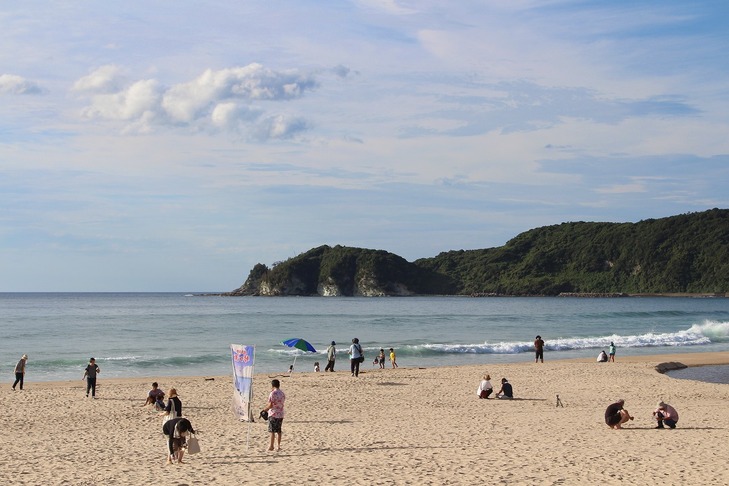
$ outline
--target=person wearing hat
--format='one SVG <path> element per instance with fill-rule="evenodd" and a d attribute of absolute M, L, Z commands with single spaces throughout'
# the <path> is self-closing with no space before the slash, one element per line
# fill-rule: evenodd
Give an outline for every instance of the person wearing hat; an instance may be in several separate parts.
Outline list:
<path fill-rule="evenodd" d="M 336 356 L 336 350 L 335 345 L 336 345 L 335 341 L 331 341 L 331 345 L 327 349 L 327 356 L 328 362 L 326 366 L 324 372 L 329 371 L 334 372 L 334 367 Z"/>
<path fill-rule="evenodd" d="M 23 390 L 25 368 L 28 357 L 25 353 L 18 362 L 14 370 L 15 376 L 15 381 L 12 386 L 12 388 L 15 392 L 16 385 L 20 384 L 20 390 Z"/>
<path fill-rule="evenodd" d="M 670 405 L 662 401 L 657 404 L 657 409 L 653 413 L 654 418 L 656 419 L 658 424 L 655 428 L 658 429 L 665 429 L 664 424 L 673 429 L 675 428 L 679 418 L 677 411 Z"/>
<path fill-rule="evenodd" d="M 168 402 L 164 410 L 160 415 L 166 416 L 164 420 L 168 420 L 183 416 L 182 415 L 182 405 L 181 401 L 178 396 L 175 388 L 169 389 Z"/>

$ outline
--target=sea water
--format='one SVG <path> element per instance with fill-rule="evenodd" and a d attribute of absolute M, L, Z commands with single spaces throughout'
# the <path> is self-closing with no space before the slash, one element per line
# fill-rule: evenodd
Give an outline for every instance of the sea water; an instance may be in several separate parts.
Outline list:
<path fill-rule="evenodd" d="M 149 377 L 183 375 L 217 376 L 231 374 L 230 344 L 255 345 L 255 372 L 282 373 L 295 361 L 295 371 L 312 371 L 315 360 L 325 366 L 327 345 L 334 340 L 338 347 L 337 371 L 348 371 L 347 350 L 353 337 L 360 338 L 367 360 L 363 365 L 366 370 L 379 350 L 394 347 L 400 367 L 428 367 L 452 365 L 527 362 L 533 359 L 533 340 L 538 333 L 546 341 L 545 360 L 595 356 L 613 341 L 617 348 L 617 360 L 626 355 L 715 351 L 729 351 L 729 298 L 547 298 L 391 297 L 376 298 L 316 297 L 227 297 L 172 293 L 0 293 L 0 369 L 5 371 L 5 381 L 13 380 L 13 367 L 22 354 L 28 354 L 27 381 L 80 379 L 90 356 L 95 357 L 104 377 Z M 306 353 L 280 344 L 288 338 L 304 338 L 316 348 L 316 353 Z"/>

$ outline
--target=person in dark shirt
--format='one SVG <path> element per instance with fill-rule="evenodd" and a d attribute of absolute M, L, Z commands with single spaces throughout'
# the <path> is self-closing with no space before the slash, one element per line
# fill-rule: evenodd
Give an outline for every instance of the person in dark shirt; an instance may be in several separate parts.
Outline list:
<path fill-rule="evenodd" d="M 540 335 L 537 335 L 534 342 L 535 356 L 535 363 L 540 362 L 540 360 L 543 364 L 543 352 L 545 343 Z"/>
<path fill-rule="evenodd" d="M 82 379 L 86 379 L 87 383 L 86 393 L 86 397 L 90 396 L 88 395 L 90 390 L 93 398 L 95 398 L 96 382 L 97 376 L 100 372 L 100 368 L 96 365 L 95 358 L 90 358 L 89 363 L 85 369 L 84 375 Z"/>
<path fill-rule="evenodd" d="M 501 383 L 501 389 L 496 393 L 495 397 L 502 399 L 513 399 L 513 389 L 511 385 L 506 378 L 502 378 Z"/>
<path fill-rule="evenodd" d="M 179 417 L 167 421 L 163 425 L 163 433 L 167 437 L 168 449 L 167 464 L 171 464 L 176 461 L 178 463 L 183 463 L 184 448 L 186 443 L 186 438 L 191 434 L 196 433 L 189 420 L 185 418 Z"/>
<path fill-rule="evenodd" d="M 605 412 L 605 422 L 610 428 L 617 429 L 622 429 L 621 425 L 629 420 L 633 420 L 634 419 L 624 407 L 625 400 L 621 399 L 616 402 L 608 406 Z"/>

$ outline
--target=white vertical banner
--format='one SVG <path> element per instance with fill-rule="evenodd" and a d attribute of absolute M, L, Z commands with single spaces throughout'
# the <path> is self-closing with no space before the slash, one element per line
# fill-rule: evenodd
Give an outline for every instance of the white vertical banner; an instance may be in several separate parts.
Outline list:
<path fill-rule="evenodd" d="M 234 414 L 242 421 L 250 421 L 252 416 L 251 412 L 252 390 L 253 373 L 254 367 L 255 346 L 251 346 L 231 344 L 232 362 L 234 378 L 234 382 L 233 401 L 232 406 Z"/>

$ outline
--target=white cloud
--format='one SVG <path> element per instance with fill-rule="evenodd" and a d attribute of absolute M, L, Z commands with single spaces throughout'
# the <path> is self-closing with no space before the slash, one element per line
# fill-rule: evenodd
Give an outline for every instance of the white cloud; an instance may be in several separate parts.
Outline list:
<path fill-rule="evenodd" d="M 28 95 L 41 94 L 43 91 L 37 83 L 28 80 L 18 75 L 6 74 L 2 74 L 0 77 L 0 94 Z"/>
<path fill-rule="evenodd" d="M 249 106 L 254 102 L 290 100 L 302 97 L 308 91 L 319 85 L 313 76 L 294 70 L 275 71 L 254 63 L 246 66 L 215 70 L 208 69 L 194 80 L 165 88 L 155 79 L 139 81 L 116 92 L 92 96 L 91 105 L 84 112 L 87 116 L 101 119 L 130 121 L 134 124 L 126 127 L 128 131 L 132 126 L 141 126 L 148 130 L 155 124 L 168 124 L 185 126 L 210 124 L 218 129 L 237 130 L 254 121 L 262 114 L 261 109 Z M 286 115 L 271 115 L 265 121 L 250 129 L 257 138 L 288 138 L 308 127 L 307 123 L 299 118 Z M 78 91 L 105 91 L 117 81 L 119 70 L 116 66 L 104 66 L 77 81 L 73 88 Z"/>
<path fill-rule="evenodd" d="M 95 70 L 88 75 L 77 80 L 74 84 L 72 89 L 75 91 L 80 91 L 100 93 L 109 93 L 117 91 L 121 88 L 123 81 L 121 74 L 121 69 L 115 65 L 106 65 Z"/>

